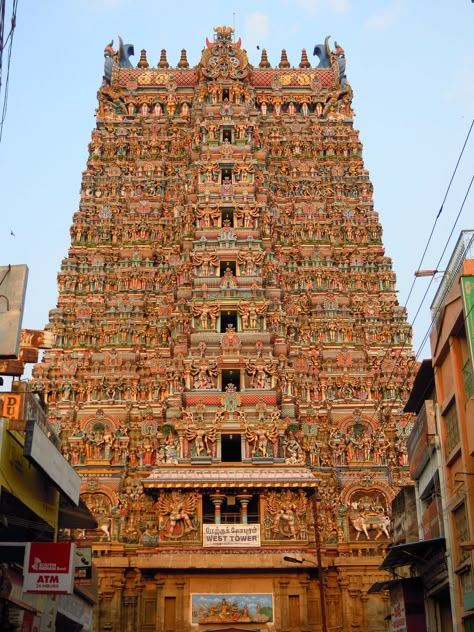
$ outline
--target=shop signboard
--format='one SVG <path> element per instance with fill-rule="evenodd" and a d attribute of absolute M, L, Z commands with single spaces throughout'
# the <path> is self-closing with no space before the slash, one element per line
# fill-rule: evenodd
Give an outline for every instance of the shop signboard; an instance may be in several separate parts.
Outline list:
<path fill-rule="evenodd" d="M 24 571 L 24 592 L 29 592 L 63 594 L 73 594 L 74 570 L 75 544 L 70 542 L 49 543 L 45 542 L 32 542 L 27 544 L 25 548 Z"/>

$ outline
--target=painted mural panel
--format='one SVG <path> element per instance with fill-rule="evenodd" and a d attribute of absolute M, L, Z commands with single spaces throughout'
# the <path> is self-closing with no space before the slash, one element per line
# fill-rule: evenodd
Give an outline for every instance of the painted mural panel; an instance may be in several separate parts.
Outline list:
<path fill-rule="evenodd" d="M 265 623 L 273 621 L 273 594 L 228 593 L 192 594 L 192 624 L 228 623 Z"/>

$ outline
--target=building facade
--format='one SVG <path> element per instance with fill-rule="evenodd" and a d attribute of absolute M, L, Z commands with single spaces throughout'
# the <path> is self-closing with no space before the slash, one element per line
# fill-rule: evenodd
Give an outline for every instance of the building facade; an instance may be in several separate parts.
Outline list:
<path fill-rule="evenodd" d="M 474 390 L 473 369 L 474 345 L 474 230 L 461 233 L 431 308 L 433 327 L 430 339 L 437 401 L 436 409 L 442 452 L 445 486 L 442 491 L 448 513 L 449 567 L 453 576 L 452 603 L 453 625 L 456 630 L 474 631 L 474 593 L 472 559 L 472 551 L 474 547 L 474 507 L 471 487 L 474 474 L 474 432 L 471 424 L 474 419 Z"/>
<path fill-rule="evenodd" d="M 271 66 L 264 49 L 258 68 L 252 66 L 230 27 L 217 27 L 196 66 L 190 68 L 184 49 L 176 67 L 170 67 L 164 49 L 156 67 L 151 67 L 143 50 L 136 68 L 131 63 L 132 45 L 105 48 L 105 76 L 98 94 L 97 124 L 92 134 L 79 207 L 71 226 L 71 245 L 58 277 L 59 298 L 48 325 L 56 341 L 33 371 L 32 386 L 47 399 L 51 421 L 61 435 L 64 453 L 82 477 L 82 495 L 101 527 L 84 535 L 94 540 L 100 599 L 95 630 L 181 631 L 237 628 L 281 631 L 386 630 L 387 598 L 368 594 L 390 538 L 390 504 L 397 490 L 408 480 L 406 439 L 411 423 L 401 409 L 410 390 L 411 332 L 395 294 L 395 274 L 381 242 L 382 233 L 357 131 L 353 128 L 352 91 L 346 77 L 344 50 L 325 43 L 314 48 L 320 63 L 312 68 L 304 49 L 298 67 L 292 67 L 284 50 L 277 68 Z"/>
<path fill-rule="evenodd" d="M 399 577 L 402 572 L 421 583 L 422 590 L 417 593 L 416 608 L 423 607 L 426 619 L 425 625 L 416 630 L 468 632 L 474 629 L 474 600 L 472 558 L 474 539 L 472 488 L 474 446 L 472 424 L 474 417 L 473 360 L 474 344 L 474 230 L 464 230 L 461 234 L 452 254 L 431 307 L 432 324 L 430 341 L 432 357 L 421 364 L 405 410 L 416 413 L 417 419 L 407 444 L 411 475 L 415 483 L 416 510 L 419 536 L 392 547 L 381 567 L 395 571 Z"/>

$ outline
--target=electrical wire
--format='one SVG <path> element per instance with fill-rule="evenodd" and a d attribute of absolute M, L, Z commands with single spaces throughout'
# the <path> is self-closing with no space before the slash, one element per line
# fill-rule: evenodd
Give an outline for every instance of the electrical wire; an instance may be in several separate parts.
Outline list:
<path fill-rule="evenodd" d="M 464 206 L 468 197 L 474 180 L 474 176 L 473 176 L 468 186 L 467 190 L 460 208 L 447 239 L 445 245 L 436 265 L 435 269 L 438 269 L 440 265 L 448 246 L 457 224 L 460 216 L 464 208 Z M 434 276 L 432 276 L 429 283 L 421 302 L 418 308 L 414 318 L 412 324 L 416 321 L 417 316 L 418 316 L 427 294 L 433 282 Z M 417 355 L 422 351 L 424 344 L 419 351 Z"/>
<path fill-rule="evenodd" d="M 474 119 L 473 119 L 459 155 L 439 211 L 436 218 L 430 235 L 422 256 L 418 269 L 421 265 L 423 261 L 438 219 L 441 214 L 453 181 L 474 125 Z M 474 177 L 470 181 L 468 188 L 449 235 L 437 264 L 436 268 L 438 268 L 447 249 L 451 238 L 463 209 L 473 183 Z M 401 388 L 406 384 L 411 373 L 411 369 L 415 367 L 418 358 L 424 347 L 433 327 L 435 318 L 433 318 L 433 322 L 426 333 L 420 348 L 408 365 L 407 375 L 401 386 Z M 413 325 L 420 312 L 432 283 L 434 278 L 432 277 L 419 305 L 411 325 Z M 386 383 L 389 383 L 395 373 L 397 367 L 395 363 Z M 403 339 L 401 346 L 401 352 L 406 347 L 408 343 L 407 339 Z M 409 295 L 405 304 L 405 309 L 416 281 L 416 277 L 411 287 Z M 386 351 L 381 363 L 381 365 L 391 351 L 391 349 Z M 377 412 L 377 408 L 372 415 L 371 421 L 373 421 Z M 376 381 L 372 387 L 378 385 Z"/>
<path fill-rule="evenodd" d="M 470 136 L 472 130 L 474 126 L 474 118 L 472 121 L 465 140 L 459 155 L 453 172 L 440 208 L 437 214 L 420 261 L 417 267 L 417 270 L 421 269 L 424 259 L 432 238 L 437 222 L 442 213 L 448 195 L 462 157 Z M 405 302 L 405 306 L 406 308 L 412 294 L 417 278 L 416 276 L 413 281 L 407 298 Z"/>
<path fill-rule="evenodd" d="M 11 23 L 11 28 L 5 42 L 3 42 L 5 14 L 5 0 L 2 0 L 1 10 L 2 20 L 0 38 L 1 53 L 0 62 L 0 94 L 2 88 L 3 66 L 3 54 L 8 45 L 6 69 L 7 68 L 5 84 L 4 86 L 3 103 L 1 111 L 0 126 L 0 141 L 1 143 L 3 132 L 3 127 L 7 112 L 10 71 L 11 58 L 14 32 L 16 27 L 16 21 L 18 0 L 13 0 Z"/>

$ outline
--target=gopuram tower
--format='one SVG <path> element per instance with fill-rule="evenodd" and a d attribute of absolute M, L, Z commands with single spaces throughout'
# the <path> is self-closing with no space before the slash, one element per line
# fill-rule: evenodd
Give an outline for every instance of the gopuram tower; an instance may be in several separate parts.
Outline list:
<path fill-rule="evenodd" d="M 156 66 L 150 67 L 144 50 L 135 68 L 130 63 L 133 46 L 106 47 L 105 76 L 98 94 L 97 124 L 92 134 L 78 211 L 73 216 L 70 247 L 59 274 L 59 299 L 48 324 L 56 343 L 34 370 L 31 387 L 43 394 L 66 456 L 82 476 L 82 497 L 96 517 L 101 528 L 73 536 L 92 539 L 99 582 L 95 630 L 158 632 L 220 630 L 381 632 L 386 629 L 387 599 L 367 592 L 375 580 L 384 577 L 378 569 L 391 537 L 389 503 L 408 477 L 405 442 L 411 421 L 401 412 L 410 387 L 411 330 L 395 295 L 395 273 L 382 245 L 382 233 L 357 131 L 353 128 L 352 91 L 346 79 L 343 48 L 326 43 L 315 48 L 320 64 L 312 68 L 304 49 L 298 67 L 291 67 L 284 50 L 277 67 L 272 67 L 264 50 L 258 67 L 252 67 L 232 28 L 218 27 L 195 67 L 190 67 L 184 49 L 176 67 L 170 67 L 164 49 Z"/>

